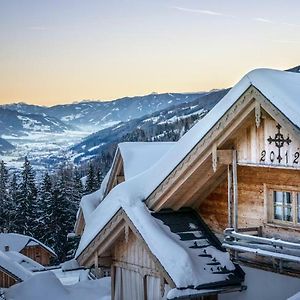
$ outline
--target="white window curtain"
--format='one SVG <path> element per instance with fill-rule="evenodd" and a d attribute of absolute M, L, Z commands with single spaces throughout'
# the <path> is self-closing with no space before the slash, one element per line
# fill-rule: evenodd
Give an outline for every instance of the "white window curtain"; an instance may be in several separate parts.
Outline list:
<path fill-rule="evenodd" d="M 143 300 L 144 298 L 144 287 L 143 280 L 142 276 L 138 273 L 133 271 L 117 267 L 116 266 L 115 281 L 115 300 Z"/>

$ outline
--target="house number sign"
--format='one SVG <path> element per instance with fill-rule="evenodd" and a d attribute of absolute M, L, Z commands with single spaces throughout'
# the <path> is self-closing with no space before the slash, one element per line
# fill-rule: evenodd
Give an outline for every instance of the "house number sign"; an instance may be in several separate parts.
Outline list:
<path fill-rule="evenodd" d="M 286 164 L 292 163 L 293 164 L 298 164 L 299 162 L 300 154 L 298 151 L 294 153 L 293 154 L 291 158 L 291 163 L 289 160 L 289 154 L 287 149 L 284 153 L 282 153 L 282 149 L 285 145 L 289 146 L 292 142 L 292 140 L 287 135 L 286 139 L 281 132 L 281 127 L 279 124 L 275 127 L 277 128 L 277 132 L 274 137 L 269 136 L 267 140 L 270 146 L 271 145 L 275 145 L 276 149 L 276 151 L 270 151 L 262 150 L 261 155 L 260 162 L 264 162 L 268 159 L 269 159 L 271 163 L 276 162 L 280 163 L 282 162 Z"/>

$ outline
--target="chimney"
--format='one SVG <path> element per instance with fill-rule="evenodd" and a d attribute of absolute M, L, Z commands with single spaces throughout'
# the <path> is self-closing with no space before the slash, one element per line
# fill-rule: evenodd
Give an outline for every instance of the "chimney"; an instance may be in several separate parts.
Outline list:
<path fill-rule="evenodd" d="M 9 246 L 7 244 L 5 247 L 5 252 L 8 252 L 9 250 Z"/>

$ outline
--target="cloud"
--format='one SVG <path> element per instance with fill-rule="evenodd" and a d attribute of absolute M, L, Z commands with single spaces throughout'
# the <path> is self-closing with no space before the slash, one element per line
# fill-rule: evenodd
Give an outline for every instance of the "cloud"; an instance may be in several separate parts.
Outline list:
<path fill-rule="evenodd" d="M 274 22 L 268 19 L 262 18 L 261 18 L 257 17 L 259 18 L 255 18 L 252 20 L 259 22 L 265 23 L 274 24 Z"/>
<path fill-rule="evenodd" d="M 192 9 L 188 8 L 180 7 L 173 7 L 173 8 L 181 11 L 194 13 L 207 15 L 216 16 L 225 16 L 225 15 L 219 12 L 217 12 L 209 10 Z"/>
<path fill-rule="evenodd" d="M 277 25 L 281 26 L 298 27 L 300 26 L 299 24 L 292 23 L 280 22 L 276 22 L 272 20 L 264 18 L 258 17 L 252 19 L 254 20 L 254 21 L 263 23 Z"/>

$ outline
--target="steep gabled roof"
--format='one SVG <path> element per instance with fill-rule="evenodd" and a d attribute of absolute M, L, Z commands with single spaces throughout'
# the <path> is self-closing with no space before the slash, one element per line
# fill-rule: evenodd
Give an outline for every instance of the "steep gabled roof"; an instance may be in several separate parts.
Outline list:
<path fill-rule="evenodd" d="M 123 162 L 123 166 L 124 170 L 125 180 L 128 180 L 137 175 L 144 172 L 157 162 L 168 150 L 177 143 L 169 142 L 125 142 L 119 144 L 117 150 L 113 163 L 112 167 L 106 175 L 103 181 L 99 190 L 87 195 L 83 196 L 80 203 L 80 208 L 82 212 L 84 219 L 87 219 L 90 215 L 96 208 L 102 200 L 106 193 L 107 185 L 112 179 L 114 166 L 117 162 L 117 157 L 121 158 Z M 119 157 L 118 152 L 120 155 Z"/>
<path fill-rule="evenodd" d="M 19 252 L 23 250 L 26 246 L 34 246 L 38 245 L 40 246 L 46 250 L 54 256 L 56 256 L 55 252 L 52 249 L 36 239 L 32 237 L 20 234 L 14 233 L 0 233 L 0 251 L 5 251 L 5 246 L 9 246 L 9 250 Z"/>

